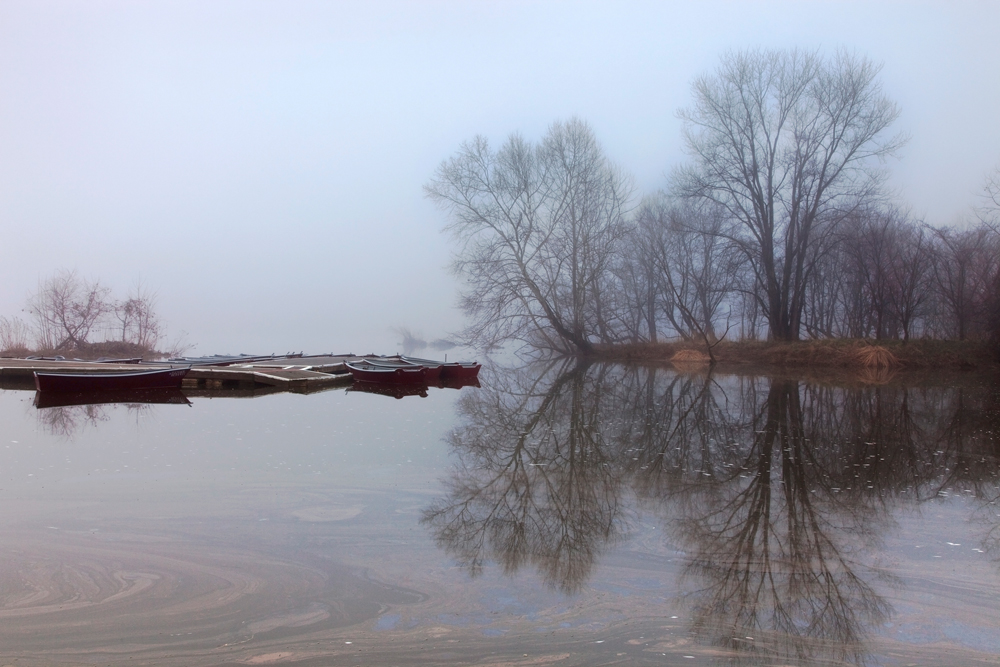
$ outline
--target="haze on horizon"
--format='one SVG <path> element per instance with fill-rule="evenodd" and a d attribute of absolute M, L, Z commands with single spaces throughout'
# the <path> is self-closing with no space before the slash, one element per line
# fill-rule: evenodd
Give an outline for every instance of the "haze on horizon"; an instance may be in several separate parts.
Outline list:
<path fill-rule="evenodd" d="M 399 339 L 390 329 L 403 325 L 432 340 L 460 327 L 455 281 L 448 271 L 449 239 L 440 232 L 446 218 L 423 195 L 422 186 L 463 141 L 481 133 L 497 144 L 514 131 L 537 140 L 552 122 L 576 116 L 591 124 L 606 153 L 634 177 L 638 197 L 664 187 L 669 169 L 685 159 L 677 110 L 691 103 L 690 83 L 697 76 L 714 70 L 726 50 L 758 47 L 853 50 L 883 64 L 881 84 L 903 113 L 895 127 L 911 139 L 890 167 L 898 201 L 932 225 L 958 224 L 969 215 L 988 171 L 1000 163 L 1000 92 L 999 4 L 987 2 L 536 3 L 386 2 L 369 3 L 265 2 L 88 2 L 0 1 L 0 219 L 4 239 L 0 315 L 18 315 L 40 279 L 70 268 L 122 292 L 138 280 L 156 291 L 170 341 L 185 333 L 195 352 L 392 352 Z"/>

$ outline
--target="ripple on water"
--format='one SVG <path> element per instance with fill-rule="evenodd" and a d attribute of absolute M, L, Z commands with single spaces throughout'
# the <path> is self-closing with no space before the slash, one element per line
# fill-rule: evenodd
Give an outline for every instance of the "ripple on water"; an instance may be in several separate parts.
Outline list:
<path fill-rule="evenodd" d="M 72 655 L 78 658 L 117 654 L 124 650 L 155 660 L 159 654 L 179 659 L 241 645 L 249 640 L 288 639 L 304 633 L 353 625 L 378 617 L 388 605 L 421 601 L 422 594 L 369 580 L 363 571 L 310 555 L 291 560 L 238 547 L 209 546 L 184 540 L 166 541 L 131 540 L 128 534 L 94 536 L 40 533 L 0 546 L 0 643 L 5 652 L 54 657 Z M 122 637 L 128 637 L 128 647 L 122 645 Z"/>

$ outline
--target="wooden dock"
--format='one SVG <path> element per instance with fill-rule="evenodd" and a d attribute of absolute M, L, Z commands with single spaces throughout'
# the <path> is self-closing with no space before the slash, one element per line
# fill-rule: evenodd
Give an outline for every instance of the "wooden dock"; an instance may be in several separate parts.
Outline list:
<path fill-rule="evenodd" d="M 183 388 L 207 390 L 231 389 L 250 390 L 261 388 L 299 393 L 308 393 L 332 387 L 351 385 L 352 379 L 344 364 L 359 357 L 320 355 L 309 356 L 279 357 L 216 365 L 210 364 L 193 364 L 184 381 Z M 34 389 L 34 371 L 45 372 L 80 373 L 121 372 L 187 366 L 187 363 L 174 362 L 131 364 L 106 363 L 74 360 L 0 359 L 0 387 L 23 389 Z"/>

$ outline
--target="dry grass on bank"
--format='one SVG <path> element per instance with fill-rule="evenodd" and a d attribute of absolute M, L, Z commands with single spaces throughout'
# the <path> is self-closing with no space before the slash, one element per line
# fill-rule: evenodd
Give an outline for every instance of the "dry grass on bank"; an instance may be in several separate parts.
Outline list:
<path fill-rule="evenodd" d="M 871 341 L 851 339 L 801 341 L 791 343 L 766 341 L 722 341 L 712 350 L 720 365 L 790 368 L 835 368 L 876 371 L 882 374 L 903 369 L 922 369 L 943 368 L 959 370 L 1000 368 L 993 345 L 983 341 L 950 341 L 930 340 L 892 341 Z M 689 343 L 670 342 L 599 346 L 594 350 L 594 359 L 633 362 L 669 362 L 700 359 L 703 363 L 709 359 L 704 347 Z"/>
<path fill-rule="evenodd" d="M 895 355 L 883 346 L 868 344 L 859 348 L 854 351 L 854 357 L 859 365 L 865 368 L 872 369 L 890 369 L 899 366 L 899 360 Z"/>
<path fill-rule="evenodd" d="M 705 352 L 701 350 L 691 349 L 681 349 L 675 353 L 670 357 L 670 361 L 674 363 L 708 363 L 711 357 Z"/>
<path fill-rule="evenodd" d="M 15 358 L 23 358 L 29 356 L 43 356 L 50 357 L 60 355 L 68 359 L 94 360 L 102 358 L 118 359 L 141 358 L 151 360 L 163 358 L 166 354 L 143 346 L 131 343 L 116 341 L 107 341 L 96 343 L 88 343 L 83 346 L 70 349 L 49 350 L 30 350 L 26 348 L 17 348 L 0 351 L 0 357 Z"/>

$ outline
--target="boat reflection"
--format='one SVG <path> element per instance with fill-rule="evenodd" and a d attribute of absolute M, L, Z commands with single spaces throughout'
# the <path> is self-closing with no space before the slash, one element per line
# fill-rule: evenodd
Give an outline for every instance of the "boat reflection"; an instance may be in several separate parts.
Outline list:
<path fill-rule="evenodd" d="M 374 394 L 392 397 L 396 399 L 401 399 L 408 396 L 418 396 L 425 399 L 428 395 L 426 385 L 418 384 L 395 384 L 372 382 L 355 381 L 351 386 L 346 389 L 347 392 L 358 392 Z"/>
<path fill-rule="evenodd" d="M 480 388 L 481 386 L 478 377 L 464 378 L 460 377 L 454 378 L 446 377 L 440 379 L 436 386 L 442 389 L 455 389 L 459 390 L 466 387 Z"/>
<path fill-rule="evenodd" d="M 900 386 L 822 387 L 794 380 L 685 374 L 650 367 L 552 365 L 490 373 L 485 390 L 460 397 L 461 424 L 449 437 L 456 463 L 447 482 L 447 493 L 424 511 L 423 521 L 443 548 L 475 576 L 492 560 L 509 575 L 525 565 L 536 569 L 550 586 L 571 594 L 584 586 L 604 551 L 627 536 L 640 508 L 660 516 L 671 547 L 685 553 L 680 595 L 692 604 L 692 633 L 750 664 L 822 660 L 865 664 L 867 639 L 887 623 L 894 611 L 884 595 L 898 583 L 873 554 L 894 528 L 893 511 L 959 487 L 985 507 L 997 501 L 1000 443 L 992 434 L 1000 431 L 995 392 L 943 387 L 913 389 Z M 982 512 L 984 547 L 994 546 L 1000 531 L 990 512 Z"/>
<path fill-rule="evenodd" d="M 190 405 L 188 398 L 178 389 L 146 389 L 138 390 L 83 392 L 58 392 L 36 391 L 34 399 L 34 406 L 39 409 L 73 406 L 122 404 L 181 404 Z"/>
<path fill-rule="evenodd" d="M 429 388 L 454 389 L 461 389 L 465 387 L 471 387 L 480 388 L 479 378 L 442 378 L 432 385 L 420 384 L 394 383 L 355 381 L 346 391 L 351 392 L 358 392 L 382 395 L 400 399 L 410 396 L 418 396 L 422 398 L 427 398 Z"/>
<path fill-rule="evenodd" d="M 183 405 L 191 405 L 186 395 L 177 389 L 149 389 L 143 390 L 86 392 L 81 393 L 36 391 L 33 403 L 37 411 L 39 423 L 44 430 L 52 434 L 69 438 L 84 426 L 93 426 L 109 420 L 109 410 L 123 408 L 131 413 L 143 414 L 153 409 L 154 405 L 170 404 Z"/>

